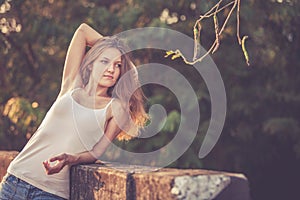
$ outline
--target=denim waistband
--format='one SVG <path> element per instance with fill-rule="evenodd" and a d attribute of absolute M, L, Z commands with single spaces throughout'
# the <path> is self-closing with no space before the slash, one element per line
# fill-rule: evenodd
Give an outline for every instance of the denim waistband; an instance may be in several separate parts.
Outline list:
<path fill-rule="evenodd" d="M 7 173 L 3 178 L 3 182 L 4 181 L 10 182 L 14 184 L 23 183 L 25 185 L 31 186 L 30 185 L 30 184 L 25 181 L 24 181 L 21 179 L 17 177 L 12 174 Z"/>
<path fill-rule="evenodd" d="M 37 196 L 41 197 L 45 197 L 42 199 L 55 200 L 64 200 L 64 198 L 58 196 L 44 191 L 15 176 L 12 174 L 7 173 L 3 178 L 3 184 L 7 186 L 9 185 L 9 187 L 6 187 L 6 192 L 10 194 L 11 195 L 11 199 L 24 199 L 24 197 L 30 199 Z M 0 200 L 1 198 L 1 191 L 0 193 Z M 23 197 L 21 198 L 16 198 L 18 197 Z"/>

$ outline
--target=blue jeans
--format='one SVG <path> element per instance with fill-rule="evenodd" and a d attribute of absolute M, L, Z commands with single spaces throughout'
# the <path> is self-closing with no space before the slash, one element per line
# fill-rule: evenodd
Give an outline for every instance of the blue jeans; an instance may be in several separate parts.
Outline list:
<path fill-rule="evenodd" d="M 6 175 L 3 179 L 0 186 L 0 200 L 64 200 L 64 198 L 58 196 L 44 191 L 14 176 L 10 174 L 6 174 Z"/>

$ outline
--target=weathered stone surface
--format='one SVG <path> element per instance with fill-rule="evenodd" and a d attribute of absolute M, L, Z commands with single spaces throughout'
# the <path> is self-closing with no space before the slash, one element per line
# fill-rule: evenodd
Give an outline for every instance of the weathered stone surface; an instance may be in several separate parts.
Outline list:
<path fill-rule="evenodd" d="M 18 152 L 16 151 L 0 151 L 0 181 L 1 181 L 3 177 L 6 173 L 6 171 L 11 161 L 17 156 Z"/>
<path fill-rule="evenodd" d="M 213 175 L 206 175 L 186 176 L 188 175 L 183 176 L 175 177 L 174 182 L 174 184 L 171 190 L 171 193 L 179 199 L 212 199 L 214 198 L 223 190 L 230 184 L 230 177 L 220 174 L 221 175 L 215 174 Z"/>
<path fill-rule="evenodd" d="M 145 166 L 125 165 L 114 163 L 107 163 L 104 165 L 81 165 L 73 167 L 72 172 L 72 186 L 71 195 L 72 199 L 111 199 L 144 200 L 161 199 L 166 200 L 185 199 L 210 200 L 208 199 L 229 200 L 250 200 L 247 179 L 241 174 L 237 174 L 207 170 L 183 169 L 177 169 L 169 168 L 157 169 Z M 94 190 L 95 186 L 99 190 Z"/>
<path fill-rule="evenodd" d="M 140 174 L 134 174 L 132 175 L 135 181 L 136 199 L 184 199 L 207 200 L 211 199 L 234 200 L 248 200 L 250 199 L 247 179 L 241 174 L 236 174 L 206 170 L 177 169 L 169 168 L 164 168 L 156 172 L 152 172 Z M 237 180 L 244 185 L 238 189 L 230 187 L 233 178 L 235 184 Z M 228 190 L 226 195 L 223 195 L 223 191 L 225 191 Z"/>
<path fill-rule="evenodd" d="M 71 173 L 71 199 L 81 200 L 85 200 L 90 199 L 88 200 L 99 199 L 126 199 L 126 195 L 127 173 L 119 171 L 115 171 L 110 169 L 104 168 L 99 169 L 99 165 L 92 164 L 94 165 L 80 165 L 72 168 Z"/>

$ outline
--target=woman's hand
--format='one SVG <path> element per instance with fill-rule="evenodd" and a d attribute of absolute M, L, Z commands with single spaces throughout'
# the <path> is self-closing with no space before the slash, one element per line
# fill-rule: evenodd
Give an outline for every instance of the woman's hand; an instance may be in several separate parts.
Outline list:
<path fill-rule="evenodd" d="M 73 156 L 65 153 L 64 153 L 57 156 L 53 157 L 48 160 L 44 161 L 43 164 L 47 174 L 49 175 L 53 174 L 58 173 L 67 165 L 71 162 L 69 161 L 72 160 Z"/>

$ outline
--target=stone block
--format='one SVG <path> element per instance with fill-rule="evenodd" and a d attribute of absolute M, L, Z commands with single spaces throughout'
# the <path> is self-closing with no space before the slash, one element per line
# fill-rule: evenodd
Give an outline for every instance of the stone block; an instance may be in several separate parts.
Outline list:
<path fill-rule="evenodd" d="M 1 181 L 3 177 L 6 173 L 6 171 L 11 161 L 17 156 L 19 152 L 15 151 L 0 151 L 0 181 Z"/>
<path fill-rule="evenodd" d="M 74 166 L 71 171 L 71 199 L 94 199 L 92 200 L 109 199 L 140 200 L 154 200 L 152 199 L 173 200 L 189 199 L 192 200 L 207 200 L 211 199 L 220 200 L 250 200 L 248 182 L 245 176 L 241 174 L 198 169 L 181 169 L 167 168 L 157 169 L 152 167 L 132 165 L 127 165 L 116 163 L 106 163 L 103 165 L 96 164 L 90 165 L 82 165 Z"/>

